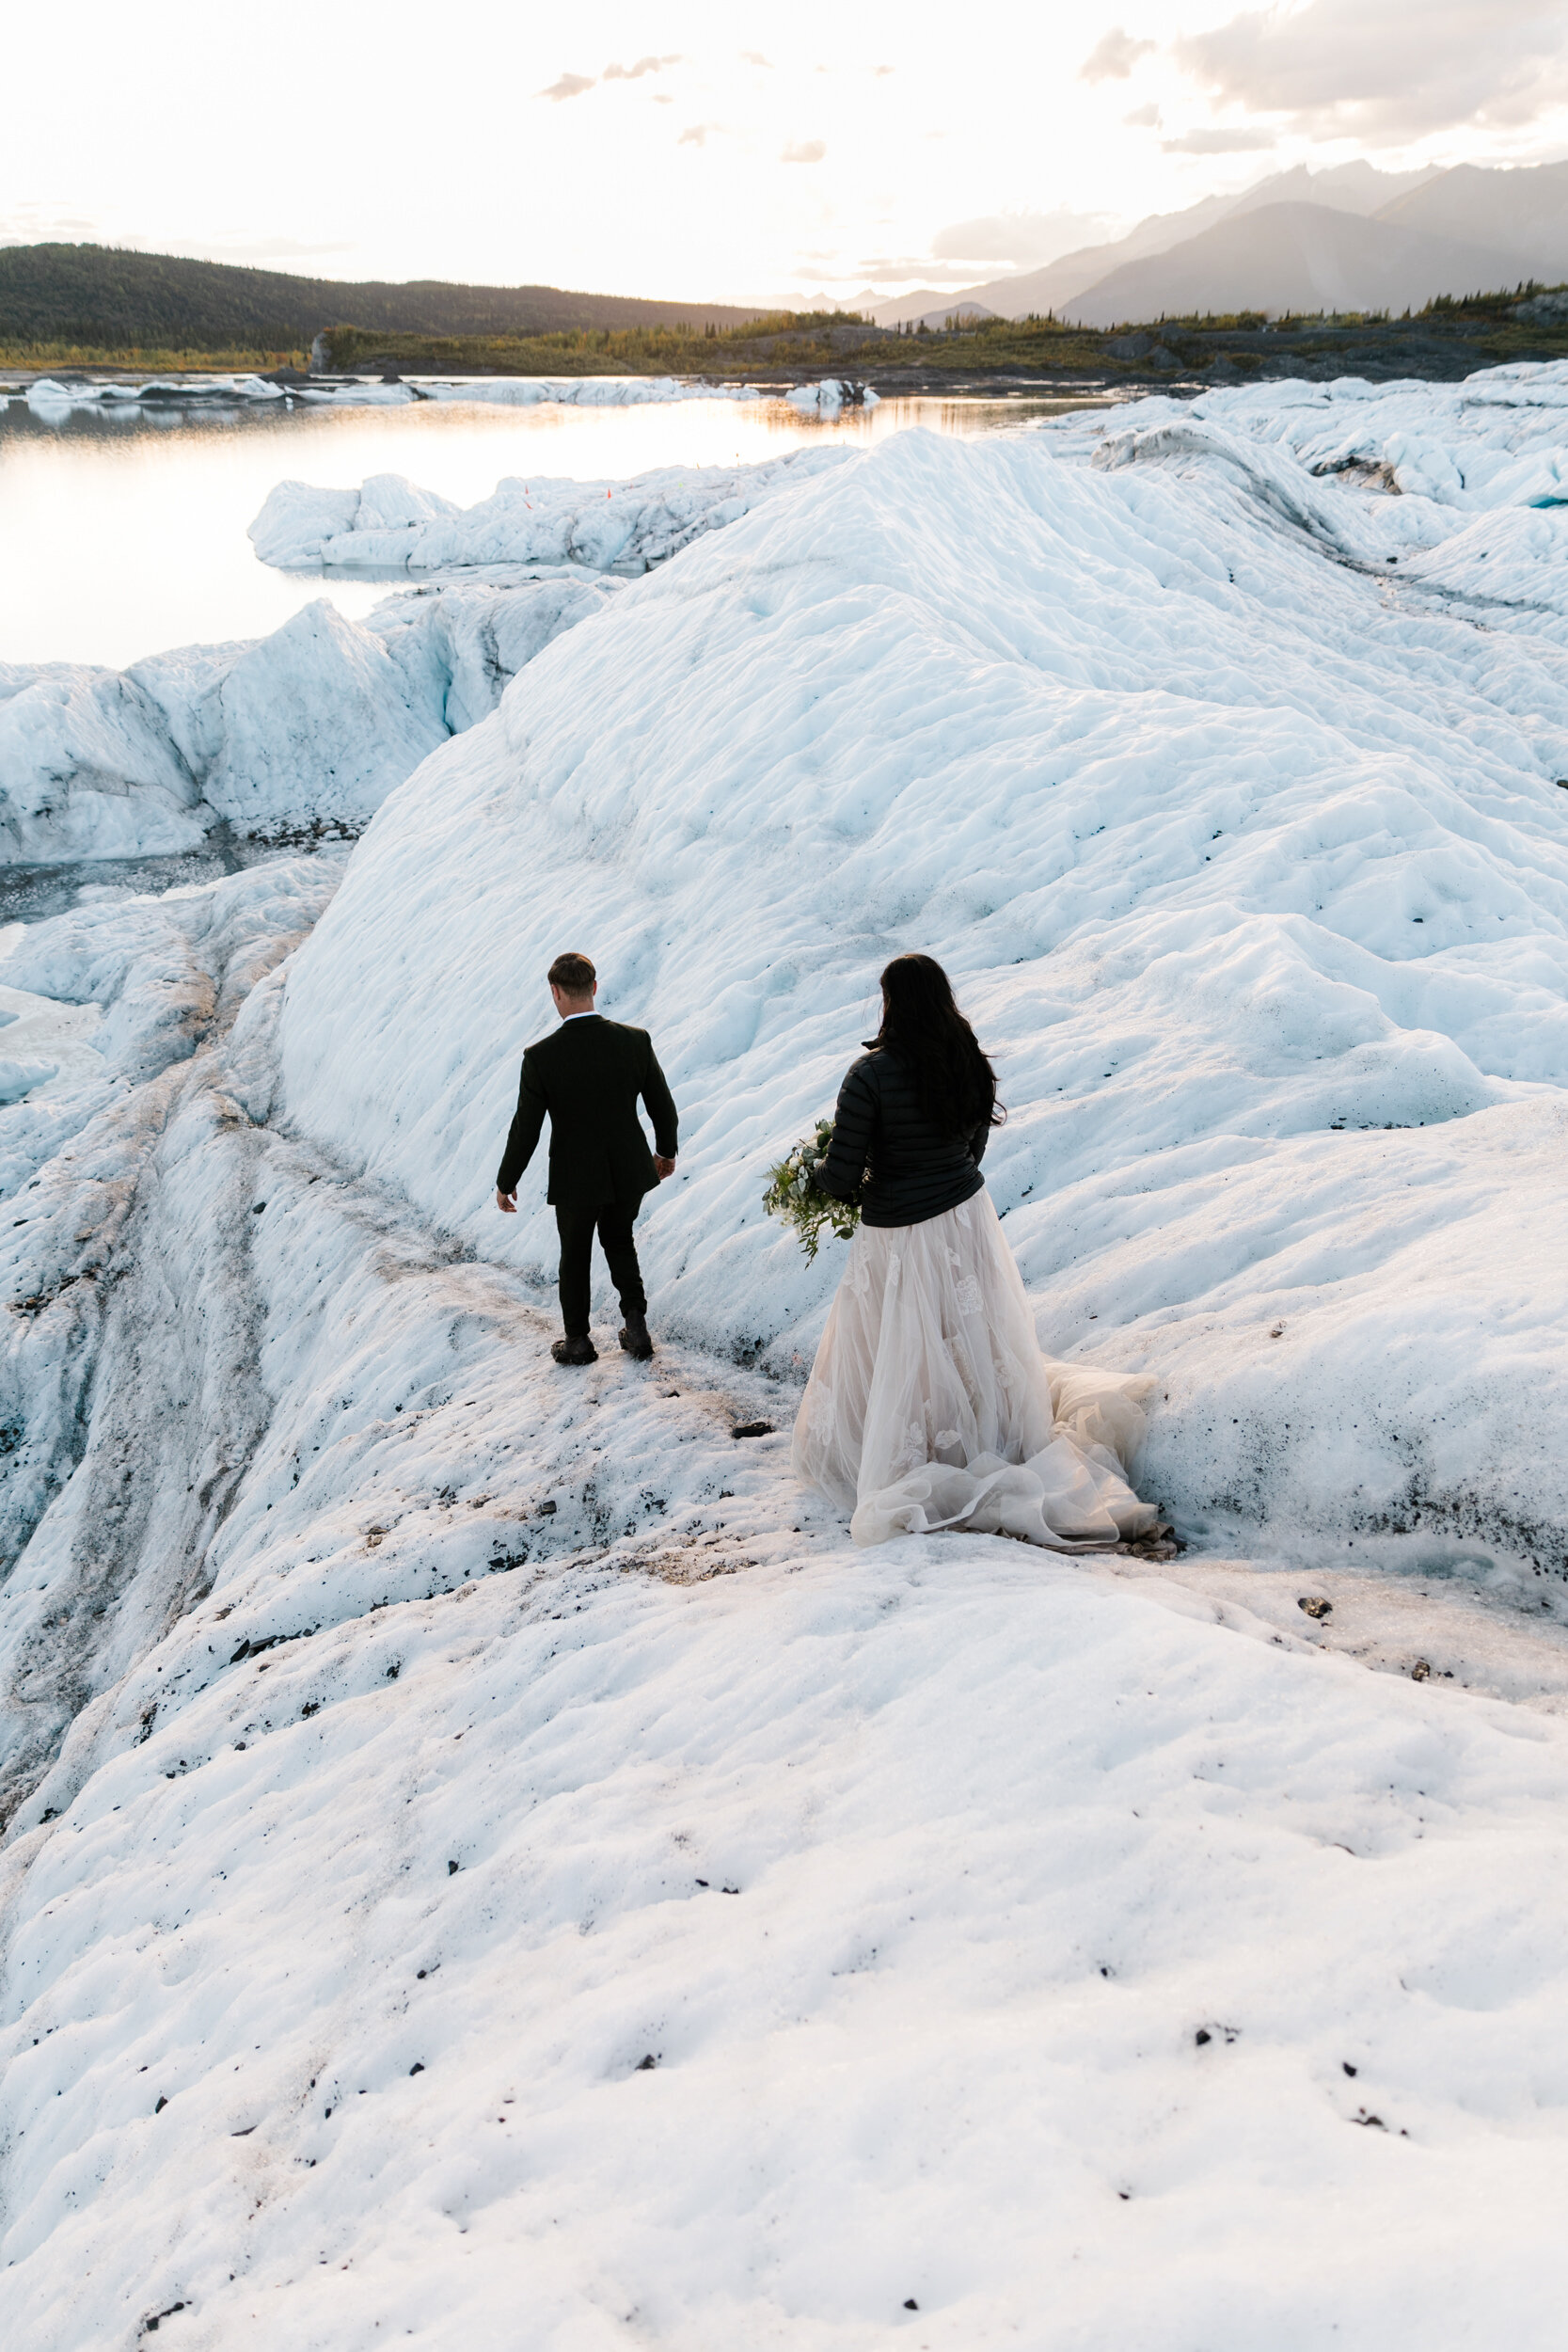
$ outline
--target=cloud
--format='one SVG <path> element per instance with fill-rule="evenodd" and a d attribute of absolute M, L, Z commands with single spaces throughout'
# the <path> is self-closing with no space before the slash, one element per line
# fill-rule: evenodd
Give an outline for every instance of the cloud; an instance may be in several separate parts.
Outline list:
<path fill-rule="evenodd" d="M 614 63 L 607 67 L 601 79 L 606 83 L 616 81 L 637 81 L 651 73 L 658 72 L 682 60 L 678 53 L 666 56 L 644 56 L 628 68 Z"/>
<path fill-rule="evenodd" d="M 701 148 L 705 145 L 708 127 L 705 124 L 690 125 L 681 133 L 676 142 L 677 146 L 691 146 Z"/>
<path fill-rule="evenodd" d="M 823 160 L 827 152 L 825 141 L 818 139 L 787 143 L 781 152 L 780 161 L 788 164 L 815 164 Z"/>
<path fill-rule="evenodd" d="M 1161 140 L 1162 151 L 1172 154 L 1210 155 L 1246 152 L 1271 149 L 1276 144 L 1276 133 L 1267 129 L 1256 129 L 1213 127 L 1197 129 L 1177 137 Z"/>
<path fill-rule="evenodd" d="M 90 218 L 36 202 L 24 202 L 0 215 L 0 246 L 46 243 L 107 242 L 100 223 Z"/>
<path fill-rule="evenodd" d="M 1400 144 L 1468 123 L 1516 128 L 1561 102 L 1563 67 L 1568 60 L 1568 16 L 1560 0 L 1424 0 L 1418 10 L 1405 0 L 1311 0 L 1291 11 L 1276 6 L 1242 13 L 1209 32 L 1179 38 L 1172 46 L 1177 64 L 1218 103 L 1281 117 L 1290 131 L 1321 139 L 1355 137 L 1370 144 Z"/>
<path fill-rule="evenodd" d="M 1128 79 L 1138 58 L 1152 50 L 1156 44 L 1150 40 L 1133 38 L 1117 25 L 1106 32 L 1081 68 L 1080 78 L 1092 84 L 1107 79 Z"/>
<path fill-rule="evenodd" d="M 598 81 L 606 84 L 622 81 L 635 82 L 682 61 L 680 53 L 664 56 L 644 56 L 629 67 L 615 63 L 607 66 L 602 76 L 595 77 L 568 72 L 562 74 L 556 82 L 536 94 L 558 103 L 582 95 L 595 87 Z"/>
<path fill-rule="evenodd" d="M 1159 104 L 1151 103 L 1130 112 L 1122 119 L 1127 127 L 1139 128 L 1159 128 L 1161 123 L 1161 110 Z"/>
<path fill-rule="evenodd" d="M 739 53 L 741 61 L 764 70 L 771 70 L 770 61 L 759 53 L 749 51 Z"/>
<path fill-rule="evenodd" d="M 936 291 L 971 286 L 982 273 L 973 261 L 960 263 L 934 263 L 927 255 L 884 255 L 864 259 L 840 275 L 856 275 L 885 283 L 911 282 Z"/>
<path fill-rule="evenodd" d="M 1020 212 L 967 221 L 942 230 L 932 241 L 931 253 L 939 261 L 968 261 L 977 269 L 1011 266 L 1022 268 L 1038 267 L 1082 246 L 1103 241 L 1111 227 L 1106 215 L 1061 209 L 1047 213 Z"/>

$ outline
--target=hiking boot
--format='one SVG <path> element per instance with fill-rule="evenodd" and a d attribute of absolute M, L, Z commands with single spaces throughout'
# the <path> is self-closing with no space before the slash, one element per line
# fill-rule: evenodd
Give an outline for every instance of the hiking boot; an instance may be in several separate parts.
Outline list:
<path fill-rule="evenodd" d="M 553 1343 L 550 1352 L 556 1363 L 567 1366 L 586 1365 L 597 1361 L 597 1352 L 587 1335 L 574 1336 L 567 1335 Z"/>
<path fill-rule="evenodd" d="M 649 1360 L 654 1355 L 654 1344 L 648 1330 L 644 1315 L 634 1311 L 626 1311 L 625 1323 L 618 1335 L 620 1346 L 637 1360 Z"/>

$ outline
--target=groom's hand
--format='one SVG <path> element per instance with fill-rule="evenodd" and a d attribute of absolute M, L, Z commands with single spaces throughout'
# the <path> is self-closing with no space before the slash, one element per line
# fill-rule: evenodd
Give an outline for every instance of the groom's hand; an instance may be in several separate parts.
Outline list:
<path fill-rule="evenodd" d="M 503 1193 L 498 1185 L 496 1196 L 497 1206 L 504 1214 L 516 1214 L 516 1192 L 510 1194 Z"/>
<path fill-rule="evenodd" d="M 674 1171 L 676 1163 L 673 1157 L 666 1158 L 656 1153 L 654 1157 L 654 1163 L 657 1176 L 660 1182 L 669 1178 Z"/>

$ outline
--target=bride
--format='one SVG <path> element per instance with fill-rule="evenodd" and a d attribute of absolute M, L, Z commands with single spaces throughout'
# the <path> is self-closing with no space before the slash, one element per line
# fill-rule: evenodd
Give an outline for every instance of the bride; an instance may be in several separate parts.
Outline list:
<path fill-rule="evenodd" d="M 792 1454 L 796 1472 L 850 1512 L 853 1540 L 869 1546 L 898 1534 L 954 1528 L 1006 1534 L 1063 1550 L 1105 1547 L 1150 1533 L 1158 1515 L 1131 1490 L 1128 1467 L 1145 1430 L 1138 1399 L 1154 1385 L 1042 1358 L 1022 1279 L 979 1170 L 990 1128 L 1002 1122 L 994 1073 L 937 961 L 920 953 L 897 956 L 881 974 L 882 1015 L 878 1036 L 847 1073 L 838 1096 L 832 1144 L 816 1182 L 837 1199 L 860 1198 L 862 1216 L 797 1419 Z"/>

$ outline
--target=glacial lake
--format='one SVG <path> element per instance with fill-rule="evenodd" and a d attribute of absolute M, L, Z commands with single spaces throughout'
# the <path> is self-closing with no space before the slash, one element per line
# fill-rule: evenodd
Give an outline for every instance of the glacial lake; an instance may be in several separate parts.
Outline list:
<path fill-rule="evenodd" d="M 119 667 L 177 644 L 258 636 L 279 627 L 302 605 L 324 594 L 356 618 L 394 590 L 385 583 L 277 573 L 257 562 L 245 532 L 269 491 L 286 478 L 341 487 L 378 472 L 398 472 L 467 506 L 485 497 L 509 474 L 621 480 L 659 466 L 752 463 L 824 437 L 867 444 L 917 425 L 956 436 L 1015 430 L 1101 399 L 1025 395 L 891 399 L 826 421 L 801 416 L 777 398 L 750 402 L 696 398 L 657 405 L 500 407 L 448 401 L 392 407 L 300 407 L 77 409 L 57 420 L 38 416 L 15 396 L 0 408 L 0 662 L 71 660 Z"/>

